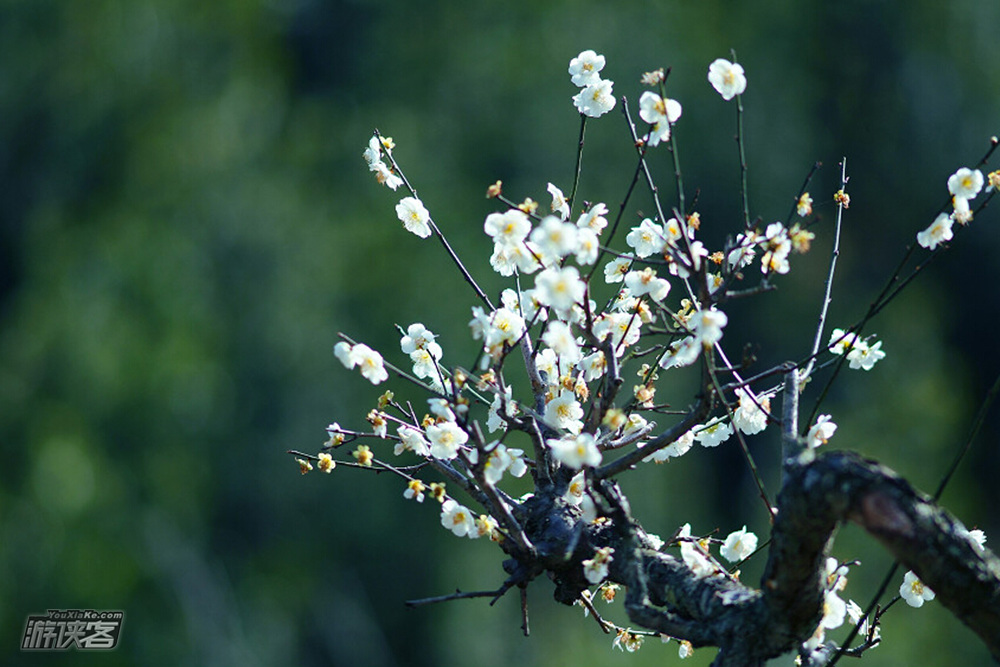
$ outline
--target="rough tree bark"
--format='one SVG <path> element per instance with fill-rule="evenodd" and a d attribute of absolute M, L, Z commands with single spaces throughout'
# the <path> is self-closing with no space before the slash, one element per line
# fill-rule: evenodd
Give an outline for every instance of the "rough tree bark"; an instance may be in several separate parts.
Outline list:
<path fill-rule="evenodd" d="M 785 412 L 785 464 L 766 568 L 759 590 L 726 576 L 699 577 L 678 557 L 659 551 L 629 511 L 628 501 L 612 479 L 593 479 L 596 500 L 604 521 L 584 522 L 579 509 L 563 500 L 569 476 L 563 468 L 517 511 L 530 551 L 508 540 L 504 548 L 513 557 L 504 564 L 510 578 L 504 588 L 522 586 L 544 572 L 556 583 L 555 599 L 571 605 L 588 586 L 582 563 L 603 546 L 615 548 L 608 579 L 627 588 L 625 607 L 633 624 L 699 645 L 720 647 L 715 666 L 753 666 L 798 648 L 815 630 L 822 615 L 826 574 L 824 565 L 838 525 L 850 520 L 868 532 L 937 594 L 937 599 L 980 637 L 996 660 L 1000 663 L 1000 560 L 989 550 L 979 546 L 959 521 L 886 467 L 850 452 L 834 451 L 817 456 L 795 443 L 793 416 Z"/>

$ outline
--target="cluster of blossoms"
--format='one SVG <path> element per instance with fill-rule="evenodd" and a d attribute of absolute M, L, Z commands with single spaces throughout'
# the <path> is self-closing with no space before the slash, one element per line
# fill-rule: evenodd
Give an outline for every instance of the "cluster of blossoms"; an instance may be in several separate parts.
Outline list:
<path fill-rule="evenodd" d="M 847 576 L 849 572 L 848 565 L 839 563 L 835 558 L 827 558 L 826 563 L 826 573 L 822 612 L 822 618 L 811 638 L 807 640 L 803 648 L 807 654 L 821 652 L 827 631 L 839 628 L 843 625 L 849 615 L 853 624 L 857 624 L 864 615 L 859 605 L 852 600 L 845 602 L 839 595 L 846 587 L 848 580 Z M 876 625 L 873 630 L 874 634 L 873 639 L 878 639 L 878 630 Z"/>
<path fill-rule="evenodd" d="M 391 169 L 382 159 L 383 150 L 388 156 L 395 145 L 390 137 L 383 137 L 373 136 L 369 142 L 369 147 L 363 152 L 370 171 L 375 173 L 377 181 L 393 190 L 397 189 L 403 182 L 402 178 Z"/>
<path fill-rule="evenodd" d="M 1000 170 L 991 172 L 986 179 L 980 170 L 962 167 L 950 176 L 947 182 L 948 190 L 951 196 L 952 212 L 939 214 L 927 228 L 917 234 L 917 240 L 920 246 L 932 250 L 953 238 L 953 226 L 956 222 L 963 226 L 967 224 L 974 218 L 970 206 L 970 201 L 976 197 L 983 188 L 984 182 L 988 178 L 987 193 L 1000 188 Z"/>
<path fill-rule="evenodd" d="M 570 61 L 569 70 L 572 83 L 581 88 L 580 92 L 573 98 L 574 106 L 584 115 L 595 118 L 602 116 L 614 108 L 615 104 L 615 98 L 613 94 L 613 81 L 601 78 L 600 73 L 606 63 L 605 56 L 596 54 L 593 50 L 585 50 Z"/>
<path fill-rule="evenodd" d="M 530 542 L 521 522 L 533 495 L 518 497 L 504 492 L 505 479 L 532 475 L 537 490 L 544 483 L 559 490 L 554 497 L 587 527 L 606 523 L 593 479 L 615 465 L 624 470 L 640 462 L 662 463 L 686 455 L 696 442 L 706 449 L 761 433 L 779 420 L 770 410 L 779 386 L 752 388 L 726 358 L 721 343 L 729 318 L 723 309 L 735 284 L 754 276 L 763 288 L 790 271 L 790 254 L 807 252 L 815 236 L 808 228 L 814 199 L 800 191 L 793 208 L 800 221 L 755 227 L 748 219 L 739 233 L 714 252 L 697 236 L 703 224 L 699 213 L 676 209 L 639 220 L 625 232 L 626 252 L 610 251 L 620 218 L 609 225 L 609 207 L 603 202 L 586 204 L 574 217 L 574 200 L 550 181 L 545 188 L 552 201 L 543 215 L 531 198 L 518 205 L 505 199 L 499 181 L 488 189 L 488 197 L 502 201 L 506 208 L 486 214 L 482 229 L 494 244 L 489 263 L 495 273 L 514 281 L 491 302 L 456 256 L 452 257 L 483 303 L 471 308 L 470 336 L 481 343 L 481 355 L 468 369 L 443 364 L 444 351 L 436 335 L 420 322 L 401 329 L 400 352 L 409 357 L 413 370 L 389 369 L 429 392 L 424 416 L 386 391 L 367 417 L 371 431 L 353 431 L 332 423 L 324 449 L 317 456 L 298 458 L 303 474 L 316 467 L 328 474 L 337 466 L 331 452 L 360 438 L 391 441 L 394 456 L 419 459 L 416 465 L 397 465 L 378 457 L 370 445 L 358 444 L 348 465 L 392 472 L 406 480 L 403 497 L 422 503 L 428 494 L 439 503 L 441 525 L 457 537 L 493 539 L 509 554 L 530 552 Z M 712 380 L 701 387 L 704 409 L 668 438 L 656 435 L 652 416 L 668 413 L 656 401 L 659 373 L 701 362 Z M 585 119 L 601 117 L 615 106 L 611 81 L 600 77 L 606 58 L 588 49 L 570 61 L 571 82 L 581 89 L 572 102 Z M 663 69 L 644 74 L 642 82 L 659 90 L 642 92 L 637 107 L 649 129 L 637 146 L 641 152 L 667 141 L 683 110 L 680 103 L 665 96 Z M 838 597 L 847 582 L 847 567 L 831 558 L 828 562 L 823 619 L 804 649 L 819 650 L 827 631 L 839 627 L 849 615 L 856 624 L 865 619 L 857 604 Z M 983 173 L 963 168 L 948 180 L 955 211 L 917 236 L 928 249 L 951 238 L 951 223 L 971 220 L 968 203 L 983 188 Z M 669 544 L 643 531 L 644 544 L 657 550 L 677 544 L 682 561 L 696 578 L 735 577 L 711 554 L 713 539 L 693 537 L 687 523 Z M 834 329 L 825 351 L 833 357 L 845 355 L 850 368 L 870 371 L 885 355 L 880 342 L 863 339 L 851 330 Z M 578 563 L 576 573 L 611 601 L 616 585 L 610 579 L 616 557 L 613 546 L 596 543 Z M 390 375 L 381 355 L 365 345 L 346 340 L 333 347 L 336 358 L 377 386 Z M 375 134 L 363 156 L 378 182 L 394 190 L 407 183 L 391 156 L 392 140 Z M 727 101 L 744 94 L 747 82 L 742 66 L 720 58 L 709 65 L 709 84 Z M 418 237 L 443 236 L 413 191 L 395 206 L 404 228 Z M 720 541 L 719 556 L 736 566 L 757 551 L 758 537 L 744 526 Z M 820 415 L 799 440 L 807 453 L 827 443 L 838 428 L 829 414 Z M 906 601 L 916 607 L 934 595 L 909 573 L 900 591 Z M 436 472 L 485 510 L 477 513 L 447 491 L 444 481 L 425 483 L 416 471 Z M 527 387 L 514 385 L 504 373 L 504 363 L 516 355 L 524 361 Z M 614 645 L 632 652 L 641 645 L 643 635 L 618 627 Z M 626 364 L 637 366 L 637 383 L 619 399 Z M 532 456 L 505 441 L 518 431 L 531 442 Z M 842 190 L 833 197 L 843 210 L 849 197 Z M 990 187 L 1000 187 L 1000 171 L 989 175 Z M 682 658 L 694 650 L 686 640 L 679 645 Z M 730 372 L 731 382 L 724 388 L 717 376 Z M 759 259 L 759 271 L 742 273 Z M 608 464 L 609 454 L 622 456 Z"/>
<path fill-rule="evenodd" d="M 851 332 L 836 328 L 832 332 L 829 344 L 830 351 L 837 355 L 842 355 L 846 353 L 848 362 L 851 369 L 862 369 L 868 371 L 872 369 L 876 363 L 886 356 L 881 349 L 881 341 L 870 343 Z"/>

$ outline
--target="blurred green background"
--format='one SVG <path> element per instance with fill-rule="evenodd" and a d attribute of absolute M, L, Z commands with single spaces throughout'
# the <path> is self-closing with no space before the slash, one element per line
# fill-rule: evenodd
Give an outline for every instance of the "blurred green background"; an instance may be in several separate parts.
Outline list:
<path fill-rule="evenodd" d="M 401 195 L 377 186 L 360 156 L 375 126 L 397 140 L 396 155 L 447 236 L 493 295 L 505 284 L 488 269 L 485 186 L 500 178 L 511 197 L 547 201 L 546 181 L 570 190 L 578 126 L 566 64 L 581 50 L 592 47 L 609 59 L 604 74 L 636 106 L 641 72 L 670 65 L 669 93 L 685 105 L 677 130 L 689 198 L 697 187 L 705 239 L 715 247 L 740 224 L 733 110 L 706 83 L 707 64 L 735 49 L 749 76 L 745 101 L 751 208 L 766 222 L 782 219 L 812 163 L 825 163 L 810 187 L 823 220 L 812 255 L 797 258 L 778 292 L 732 307 L 727 340 L 735 357 L 744 341 L 757 343 L 761 364 L 801 356 L 810 347 L 830 245 L 839 159 L 848 156 L 851 193 L 830 326 L 845 326 L 858 318 L 913 239 L 945 201 L 947 175 L 978 160 L 1000 128 L 999 3 L 976 0 L 610 2 L 326 2 L 303 0 L 3 0 L 0 4 L 0 525 L 0 663 L 106 665 L 550 665 L 677 664 L 676 646 L 650 642 L 638 655 L 621 655 L 580 610 L 556 605 L 544 580 L 529 589 L 532 637 L 522 638 L 516 597 L 406 610 L 402 600 L 500 585 L 500 552 L 488 544 L 456 539 L 441 529 L 435 508 L 403 501 L 398 480 L 346 470 L 302 477 L 285 449 L 318 450 L 330 421 L 360 428 L 379 391 L 343 368 L 329 352 L 341 330 L 399 360 L 395 325 L 421 321 L 440 335 L 449 362 L 470 364 L 475 349 L 466 325 L 475 296 L 460 282 L 439 245 L 402 232 L 392 207 Z M 984 212 L 895 304 L 871 324 L 889 356 L 869 374 L 845 374 L 825 407 L 841 426 L 831 446 L 860 449 L 932 492 L 1000 366 L 997 344 L 1000 235 L 995 207 Z M 745 466 L 732 443 L 625 478 L 640 520 L 665 536 L 689 520 L 696 532 L 768 529 Z M 867 665 L 988 665 L 978 641 L 934 602 L 920 610 L 898 607 L 883 620 L 884 644 L 868 654 Z M 111 654 L 23 654 L 17 649 L 27 614 L 74 607 L 125 610 L 120 647 Z M 1000 542 L 997 417 L 993 417 L 943 500 L 959 517 Z M 589 126 L 580 197 L 617 208 L 631 175 L 631 147 L 618 109 Z M 835 555 L 862 560 L 844 595 L 865 604 L 891 560 L 850 527 L 840 535 Z M 777 438 L 769 432 L 750 443 L 772 485 Z M 666 151 L 652 159 L 667 196 L 673 194 Z M 657 396 L 683 406 L 691 387 L 678 384 Z M 715 651 L 705 648 L 688 664 L 707 664 Z M 760 562 L 744 573 L 755 582 Z"/>

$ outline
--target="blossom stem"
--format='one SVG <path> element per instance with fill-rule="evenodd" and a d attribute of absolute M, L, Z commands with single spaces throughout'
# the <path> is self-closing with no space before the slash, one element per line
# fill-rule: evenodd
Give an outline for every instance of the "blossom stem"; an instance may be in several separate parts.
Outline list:
<path fill-rule="evenodd" d="M 464 599 L 484 597 L 490 597 L 497 598 L 505 593 L 512 585 L 506 584 L 495 590 L 485 591 L 475 591 L 463 592 L 459 590 L 452 594 L 406 601 L 404 604 L 409 607 L 413 607 L 460 599 Z"/>
<path fill-rule="evenodd" d="M 704 420 L 710 412 L 712 405 L 711 392 L 702 392 L 699 403 L 688 413 L 683 420 L 653 439 L 643 447 L 632 451 L 605 465 L 594 470 L 591 477 L 596 480 L 610 478 L 627 470 L 649 456 L 672 443 L 696 425 Z"/>
<path fill-rule="evenodd" d="M 753 478 L 756 484 L 761 498 L 764 503 L 769 518 L 773 523 L 774 515 L 774 506 L 769 498 L 754 459 L 750 452 L 742 432 L 735 425 L 733 410 L 722 393 L 722 389 L 716 373 L 711 367 L 708 358 L 705 359 L 712 385 L 719 396 L 722 402 L 741 448 L 744 457 L 750 469 Z"/>
<path fill-rule="evenodd" d="M 489 298 L 478 285 L 452 248 L 443 234 L 433 220 L 428 219 L 428 224 L 462 274 L 465 280 L 474 290 L 482 302 L 492 311 L 494 308 Z M 419 200 L 419 196 L 404 174 L 391 152 L 385 151 L 394 171 L 398 174 L 404 185 L 414 198 Z M 381 135 L 376 128 L 376 136 L 382 141 Z"/>
<path fill-rule="evenodd" d="M 572 218 L 572 211 L 576 203 L 576 196 L 581 175 L 583 150 L 585 141 L 585 132 L 587 121 L 587 116 L 581 112 L 581 121 L 576 159 L 573 184 L 569 198 L 570 212 L 570 218 Z"/>
<path fill-rule="evenodd" d="M 682 174 L 680 163 L 678 148 L 676 140 L 676 134 L 671 123 L 670 142 L 670 150 L 673 164 L 677 190 L 678 206 L 681 216 L 678 220 L 681 224 L 685 239 L 687 239 L 686 218 L 687 214 Z M 662 90 L 662 83 L 661 85 L 661 95 L 665 100 L 665 91 Z"/>
<path fill-rule="evenodd" d="M 815 363 L 815 356 L 819 351 L 829 307 L 832 299 L 832 286 L 838 257 L 844 207 L 843 202 L 839 202 L 835 225 L 833 249 L 831 255 L 830 265 L 825 288 L 825 292 L 811 354 L 811 358 L 801 377 L 808 377 L 812 371 Z M 842 170 L 841 177 L 841 190 L 846 188 L 848 179 L 846 175 L 846 157 L 843 157 L 841 163 Z"/>
<path fill-rule="evenodd" d="M 737 132 L 736 139 L 738 146 L 739 157 L 741 172 L 741 194 L 744 223 L 745 229 L 749 230 L 751 226 L 749 210 L 747 176 L 748 172 L 744 138 L 743 133 L 743 116 L 742 95 L 738 94 L 736 96 L 737 122 Z"/>
<path fill-rule="evenodd" d="M 645 148 L 638 145 L 639 139 L 635 130 L 635 126 L 627 108 L 627 104 L 623 104 L 623 112 L 625 113 L 632 137 L 639 155 L 640 167 L 645 178 L 647 185 L 652 193 L 657 213 L 661 223 L 667 221 L 659 197 L 659 190 L 651 174 L 645 159 Z"/>
<path fill-rule="evenodd" d="M 609 252 L 608 248 L 617 231 L 627 205 L 638 183 L 642 169 L 646 148 L 644 144 L 641 148 L 637 147 L 639 159 L 630 184 L 621 203 L 616 217 L 595 261 L 586 281 L 589 284 L 592 277 L 600 265 L 602 258 Z M 637 144 L 638 138 L 634 125 L 629 115 L 627 98 L 623 96 L 621 100 L 623 113 L 627 122 L 633 142 Z"/>
<path fill-rule="evenodd" d="M 792 207 L 786 219 L 790 221 L 795 215 L 798 207 L 798 203 L 801 198 L 807 191 L 808 185 L 815 174 L 822 165 L 822 162 L 815 162 L 805 178 L 803 183 L 792 205 Z M 846 188 L 846 183 L 842 185 Z"/>

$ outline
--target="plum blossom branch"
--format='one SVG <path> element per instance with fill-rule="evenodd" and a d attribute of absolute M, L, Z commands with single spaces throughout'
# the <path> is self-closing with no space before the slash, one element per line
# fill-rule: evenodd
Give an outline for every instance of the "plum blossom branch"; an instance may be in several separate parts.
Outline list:
<path fill-rule="evenodd" d="M 682 658 L 696 646 L 719 646 L 715 666 L 754 665 L 793 649 L 816 664 L 826 631 L 842 624 L 847 610 L 838 595 L 853 565 L 826 558 L 836 526 L 846 520 L 860 524 L 911 568 L 900 593 L 912 606 L 932 597 L 929 586 L 997 653 L 1000 615 L 996 600 L 973 596 L 975 610 L 955 606 L 975 579 L 1000 592 L 1000 565 L 968 531 L 885 469 L 847 453 L 816 454 L 838 428 L 829 415 L 812 418 L 844 363 L 867 371 L 885 355 L 879 342 L 860 337 L 865 325 L 946 247 L 954 224 L 967 225 L 1000 187 L 1000 176 L 962 167 L 949 178 L 950 207 L 916 238 L 931 253 L 903 279 L 914 244 L 861 321 L 822 344 L 840 244 L 847 177 L 843 161 L 833 250 L 812 350 L 806 358 L 753 373 L 756 355 L 747 343 L 740 365 L 729 360 L 721 342 L 726 300 L 770 292 L 789 269 L 789 252 L 805 252 L 815 235 L 807 229 L 813 201 L 806 190 L 818 162 L 805 179 L 791 214 L 803 219 L 790 226 L 750 218 L 742 97 L 747 85 L 743 66 L 720 58 L 709 65 L 708 80 L 725 101 L 735 97 L 743 229 L 715 253 L 699 238 L 698 189 L 688 201 L 673 124 L 681 117 L 681 103 L 666 98 L 663 69 L 642 76 L 647 89 L 639 99 L 639 117 L 649 125 L 640 138 L 624 97 L 621 105 L 638 161 L 610 231 L 605 203 L 586 205 L 575 222 L 571 211 L 579 200 L 586 124 L 613 109 L 612 82 L 599 77 L 606 60 L 589 49 L 570 61 L 569 74 L 580 91 L 572 99 L 581 121 L 570 197 L 550 182 L 551 214 L 536 213 L 537 202 L 503 197 L 499 180 L 487 193 L 507 208 L 487 215 L 482 227 L 493 242 L 492 269 L 513 282 L 495 307 L 449 244 L 392 156 L 393 142 L 376 132 L 363 155 L 379 183 L 411 192 L 395 208 L 405 228 L 423 239 L 434 233 L 483 305 L 474 305 L 468 330 L 481 345 L 472 364 L 444 366 L 436 336 L 418 322 L 401 331 L 400 350 L 414 363 L 412 373 L 384 361 L 380 353 L 347 337 L 333 349 L 343 364 L 377 386 L 393 373 L 427 392 L 427 412 L 422 418 L 409 400 L 396 402 L 388 391 L 368 415 L 371 433 L 329 427 L 330 439 L 316 456 L 293 450 L 303 474 L 315 468 L 330 473 L 339 446 L 364 437 L 344 466 L 390 473 L 407 481 L 404 497 L 423 502 L 425 486 L 415 473 L 437 473 L 428 494 L 441 503 L 440 524 L 459 538 L 490 537 L 506 555 L 504 582 L 497 590 L 462 592 L 410 601 L 411 606 L 476 597 L 498 599 L 515 586 L 519 589 L 524 634 L 528 634 L 527 586 L 543 574 L 555 584 L 555 600 L 568 604 L 582 599 L 604 632 L 616 631 L 613 646 L 633 652 L 647 635 L 662 634 L 679 639 Z M 615 478 L 635 466 L 683 456 L 696 444 L 714 448 L 734 434 L 774 526 L 763 546 L 746 525 L 723 538 L 694 537 L 689 523 L 666 542 L 642 529 Z M 780 423 L 782 469 L 781 488 L 773 504 L 745 438 Z M 617 253 L 610 245 L 641 178 L 652 195 L 657 214 L 632 227 L 624 241 L 631 250 Z M 669 148 L 678 193 L 668 220 L 649 166 L 648 152 L 662 142 Z M 589 589 L 625 585 L 625 610 L 638 631 L 599 619 Z M 835 367 L 800 435 L 799 400 L 809 374 Z M 679 401 L 658 373 L 698 365 L 690 403 Z M 760 591 L 738 581 L 740 564 L 766 547 L 769 555 Z M 417 457 L 416 465 L 395 465 L 375 456 L 380 440 L 390 443 L 396 456 Z M 477 516 L 445 491 L 445 483 L 462 490 L 488 513 Z M 518 497 L 503 480 L 530 472 L 531 492 Z M 842 655 L 862 653 L 880 640 L 871 628 L 860 646 L 842 645 Z M 739 286 L 760 253 L 758 285 Z M 780 389 L 784 398 L 780 421 L 769 406 Z M 517 438 L 531 442 L 534 459 L 513 447 Z M 637 369 L 638 382 L 622 395 L 625 378 Z M 876 624 L 882 612 L 870 607 L 863 620 Z M 651 417 L 669 414 L 672 422 L 663 430 Z M 609 255 L 600 286 L 596 264 Z M 989 194 L 970 205 L 987 180 Z M 519 357 L 524 370 L 509 367 Z"/>

